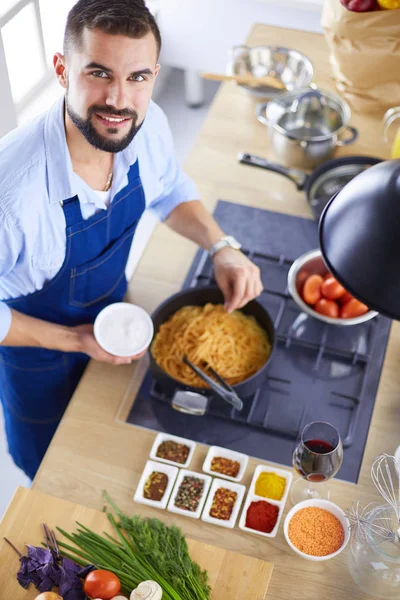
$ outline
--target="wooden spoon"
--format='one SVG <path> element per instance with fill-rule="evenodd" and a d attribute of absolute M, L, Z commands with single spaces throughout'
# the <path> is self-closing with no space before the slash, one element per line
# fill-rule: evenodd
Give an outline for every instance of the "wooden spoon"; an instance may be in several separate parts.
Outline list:
<path fill-rule="evenodd" d="M 252 75 L 231 75 L 219 74 L 204 72 L 200 74 L 204 79 L 218 81 L 233 81 L 239 84 L 243 84 L 257 86 L 266 86 L 278 89 L 286 89 L 286 86 L 279 80 L 274 77 L 270 76 L 256 77 Z"/>

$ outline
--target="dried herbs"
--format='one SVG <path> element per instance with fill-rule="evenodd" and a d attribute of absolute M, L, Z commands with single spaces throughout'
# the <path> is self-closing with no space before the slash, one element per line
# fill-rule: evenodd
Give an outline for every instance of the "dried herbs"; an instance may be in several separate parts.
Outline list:
<path fill-rule="evenodd" d="M 214 457 L 211 462 L 211 471 L 217 472 L 221 474 L 235 478 L 238 474 L 240 469 L 240 464 L 238 461 L 234 461 L 226 458 L 220 457 Z"/>
<path fill-rule="evenodd" d="M 222 520 L 229 520 L 231 516 L 233 509 L 235 503 L 237 498 L 237 493 L 229 489 L 224 488 L 220 488 L 216 490 L 214 495 L 211 508 L 209 513 L 211 517 Z"/>
<path fill-rule="evenodd" d="M 202 496 L 204 488 L 204 480 L 193 476 L 185 476 L 178 490 L 174 503 L 176 507 L 192 512 L 196 511 Z"/>
<path fill-rule="evenodd" d="M 190 450 L 190 448 L 184 444 L 178 443 L 172 440 L 167 440 L 162 442 L 158 448 L 156 454 L 157 457 L 160 458 L 181 464 L 186 463 Z"/>
<path fill-rule="evenodd" d="M 168 477 L 165 473 L 157 472 L 153 472 L 148 478 L 144 486 L 143 497 L 154 501 L 158 501 L 162 500 L 168 484 Z"/>

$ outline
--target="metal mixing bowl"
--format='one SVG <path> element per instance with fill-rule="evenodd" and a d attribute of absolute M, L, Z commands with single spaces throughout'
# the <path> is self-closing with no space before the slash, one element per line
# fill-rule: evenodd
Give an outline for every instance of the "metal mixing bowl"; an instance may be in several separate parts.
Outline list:
<path fill-rule="evenodd" d="M 375 317 L 378 313 L 371 310 L 364 314 L 358 317 L 346 319 L 328 317 L 316 312 L 311 306 L 305 303 L 300 294 L 300 288 L 299 281 L 301 281 L 302 276 L 306 271 L 309 275 L 314 274 L 318 274 L 322 276 L 326 275 L 328 271 L 323 260 L 321 250 L 317 249 L 306 253 L 295 260 L 290 269 L 288 275 L 288 288 L 289 292 L 296 303 L 304 312 L 317 319 L 326 323 L 339 326 L 348 326 L 363 323 Z"/>
<path fill-rule="evenodd" d="M 231 48 L 229 61 L 226 72 L 230 75 L 252 75 L 256 77 L 272 76 L 281 81 L 290 92 L 306 87 L 311 83 L 313 76 L 313 66 L 308 58 L 296 50 L 284 47 L 270 46 L 264 46 L 250 47 L 243 45 Z M 243 89 L 258 98 L 271 98 L 283 91 L 269 86 L 252 86 L 240 84 Z"/>

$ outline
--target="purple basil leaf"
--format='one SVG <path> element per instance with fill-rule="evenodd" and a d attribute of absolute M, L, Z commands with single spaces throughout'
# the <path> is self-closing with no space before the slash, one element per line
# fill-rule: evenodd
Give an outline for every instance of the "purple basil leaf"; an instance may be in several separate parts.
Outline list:
<path fill-rule="evenodd" d="M 64 598 L 66 593 L 72 588 L 77 579 L 80 583 L 80 581 L 76 574 L 73 571 L 64 569 L 63 567 L 60 567 L 60 576 L 59 591 L 59 595 Z"/>
<path fill-rule="evenodd" d="M 47 592 L 52 590 L 54 586 L 53 580 L 49 577 L 45 575 L 46 576 L 41 577 L 41 581 L 39 585 L 39 591 L 42 592 Z"/>
<path fill-rule="evenodd" d="M 42 565 L 50 563 L 54 563 L 54 559 L 52 553 L 48 550 L 44 548 L 31 546 L 27 545 L 28 551 L 28 556 L 32 559 L 38 562 Z"/>
<path fill-rule="evenodd" d="M 63 600 L 86 600 L 87 597 L 82 588 L 82 584 L 81 584 L 80 580 L 75 580 L 75 582 L 72 587 L 68 591 L 63 594 Z M 60 588 L 59 592 L 61 596 Z"/>
<path fill-rule="evenodd" d="M 38 590 L 39 590 L 42 579 L 37 573 L 38 572 L 31 572 L 30 575 L 31 581 Z"/>
<path fill-rule="evenodd" d="M 96 569 L 95 565 L 90 564 L 80 570 L 77 574 L 80 578 L 86 578 L 87 574 L 92 571 Z"/>
<path fill-rule="evenodd" d="M 61 573 L 61 569 L 59 565 L 55 564 L 47 564 L 49 565 L 45 565 L 42 569 L 44 574 L 50 578 L 53 582 L 54 585 L 58 586 L 60 581 Z"/>
<path fill-rule="evenodd" d="M 62 557 L 62 567 L 64 567 L 64 569 L 68 571 L 72 571 L 74 573 L 78 573 L 81 569 L 82 567 L 70 559 L 66 557 Z"/>
<path fill-rule="evenodd" d="M 28 571 L 28 563 L 30 559 L 26 556 L 22 556 L 20 559 L 20 568 L 17 574 L 17 579 L 20 585 L 26 589 L 27 589 L 31 581 L 31 579 L 30 575 Z"/>

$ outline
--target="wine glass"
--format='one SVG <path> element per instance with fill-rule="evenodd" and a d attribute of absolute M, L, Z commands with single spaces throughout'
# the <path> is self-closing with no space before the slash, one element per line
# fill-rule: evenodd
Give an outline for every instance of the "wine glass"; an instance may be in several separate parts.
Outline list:
<path fill-rule="evenodd" d="M 339 471 L 343 458 L 343 449 L 339 431 L 329 423 L 316 421 L 305 426 L 302 432 L 300 441 L 293 453 L 293 467 L 303 479 L 298 479 L 291 487 L 290 496 L 293 504 L 308 499 L 330 499 L 330 491 L 326 481 L 331 478 Z"/>

